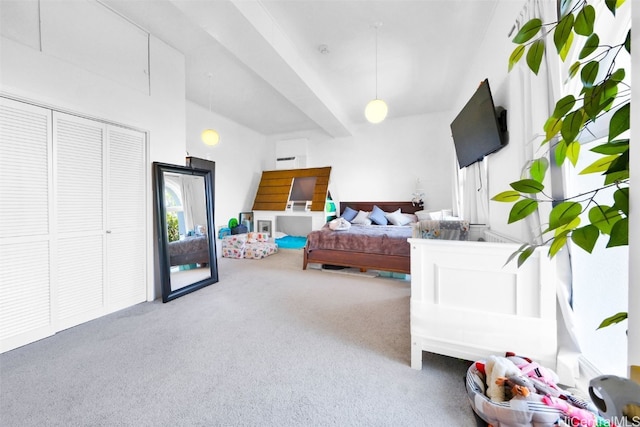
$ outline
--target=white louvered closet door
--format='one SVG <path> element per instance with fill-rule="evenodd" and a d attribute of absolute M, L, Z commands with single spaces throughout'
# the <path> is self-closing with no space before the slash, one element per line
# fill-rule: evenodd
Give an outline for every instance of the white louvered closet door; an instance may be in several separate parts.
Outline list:
<path fill-rule="evenodd" d="M 146 135 L 141 132 L 109 125 L 107 129 L 108 152 L 107 195 L 107 268 L 106 305 L 109 312 L 121 309 L 146 300 L 146 228 L 145 191 L 146 186 L 145 173 L 145 159 Z"/>
<path fill-rule="evenodd" d="M 54 111 L 53 119 L 56 228 L 57 245 L 54 280 L 56 293 L 54 309 L 54 317 L 57 321 L 57 329 L 64 329 L 95 318 L 103 314 L 105 305 L 104 285 L 105 259 L 105 218 L 104 214 L 105 156 L 106 125 L 99 122 Z"/>
<path fill-rule="evenodd" d="M 0 353 L 53 334 L 54 330 L 51 320 L 50 270 L 51 266 L 50 251 L 50 228 L 52 219 L 51 198 L 52 179 L 51 170 L 51 111 L 0 97 Z"/>

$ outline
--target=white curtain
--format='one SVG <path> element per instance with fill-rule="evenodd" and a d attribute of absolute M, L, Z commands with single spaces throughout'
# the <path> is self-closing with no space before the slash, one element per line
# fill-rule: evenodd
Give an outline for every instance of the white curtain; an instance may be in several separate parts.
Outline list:
<path fill-rule="evenodd" d="M 454 207 L 454 215 L 468 220 L 470 224 L 489 224 L 489 197 L 487 181 L 488 179 L 487 166 L 487 162 L 481 161 L 462 169 L 458 170 L 458 163 L 454 160 L 454 166 L 456 173 L 454 177 L 454 199 L 457 203 Z"/>
<path fill-rule="evenodd" d="M 564 96 L 560 61 L 555 52 L 555 48 L 550 35 L 547 41 L 547 52 L 541 65 L 538 75 L 533 74 L 528 68 L 524 57 L 510 73 L 510 101 L 511 111 L 518 111 L 522 114 L 516 119 L 518 124 L 510 127 L 510 139 L 515 142 L 521 141 L 526 166 L 529 161 L 544 156 L 548 157 L 550 169 L 543 185 L 556 197 L 563 197 L 564 188 L 561 170 L 555 166 L 555 161 L 549 157 L 548 151 L 549 145 L 540 146 L 545 137 L 542 127 L 554 109 L 556 100 Z M 578 358 L 580 354 L 580 349 L 578 344 L 573 310 L 571 305 L 572 293 L 570 252 L 567 247 L 555 256 L 558 274 L 557 280 L 558 352 L 556 369 L 562 383 L 571 386 L 575 385 L 579 372 Z M 528 0 L 516 22 L 516 30 L 530 19 L 538 17 L 544 22 L 553 22 L 557 20 L 557 2 L 548 0 Z M 527 228 L 529 232 L 529 243 L 541 243 L 541 230 L 547 226 L 540 223 L 540 218 L 547 219 L 552 205 L 541 202 L 539 212 L 527 218 Z"/>
<path fill-rule="evenodd" d="M 199 176 L 191 176 L 183 175 L 181 180 L 183 193 L 183 200 L 185 223 L 187 231 L 194 230 L 196 226 L 201 226 L 206 228 L 207 223 L 206 210 L 206 203 L 204 181 L 203 177 Z"/>

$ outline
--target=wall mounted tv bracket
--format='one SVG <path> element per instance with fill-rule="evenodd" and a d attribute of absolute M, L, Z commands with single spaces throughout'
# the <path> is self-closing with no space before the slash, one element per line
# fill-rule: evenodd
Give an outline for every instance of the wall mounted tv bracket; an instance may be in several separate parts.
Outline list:
<path fill-rule="evenodd" d="M 507 110 L 502 107 L 498 106 L 495 110 L 499 128 L 502 133 L 506 133 L 507 131 Z"/>

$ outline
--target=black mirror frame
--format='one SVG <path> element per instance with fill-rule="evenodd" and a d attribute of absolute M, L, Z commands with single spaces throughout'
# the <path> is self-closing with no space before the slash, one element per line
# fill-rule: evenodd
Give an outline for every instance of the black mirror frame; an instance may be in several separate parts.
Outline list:
<path fill-rule="evenodd" d="M 155 209 L 157 241 L 163 304 L 170 301 L 202 288 L 218 282 L 218 272 L 215 239 L 215 229 L 213 215 L 214 209 L 213 186 L 213 174 L 211 170 L 200 169 L 183 166 L 154 162 L 153 166 L 154 170 Z M 210 272 L 210 277 L 175 290 L 171 290 L 171 281 L 166 218 L 164 188 L 164 172 L 200 176 L 204 177 L 207 215 L 207 232 L 209 244 Z"/>

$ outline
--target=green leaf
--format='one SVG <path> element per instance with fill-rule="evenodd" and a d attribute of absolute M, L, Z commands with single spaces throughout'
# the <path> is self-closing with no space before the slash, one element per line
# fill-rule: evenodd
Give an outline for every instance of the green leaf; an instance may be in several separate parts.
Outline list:
<path fill-rule="evenodd" d="M 530 168 L 530 173 L 532 178 L 536 181 L 542 183 L 549 165 L 548 160 L 544 157 L 534 160 Z"/>
<path fill-rule="evenodd" d="M 609 110 L 613 104 L 618 94 L 618 83 L 620 82 L 610 79 L 606 79 L 601 86 L 603 89 L 601 94 L 600 105 L 603 110 Z"/>
<path fill-rule="evenodd" d="M 507 265 L 517 256 L 529 245 L 525 243 L 526 244 L 521 245 L 518 250 L 512 253 L 507 260 L 503 266 L 503 267 Z"/>
<path fill-rule="evenodd" d="M 561 166 L 566 158 L 567 150 L 567 145 L 565 141 L 564 140 L 560 140 L 556 146 L 555 149 L 555 156 L 556 164 L 557 166 Z"/>
<path fill-rule="evenodd" d="M 567 40 L 561 50 L 560 49 L 559 55 L 563 63 L 565 61 L 567 57 L 573 43 L 574 39 L 574 34 L 575 33 L 571 32 L 568 39 Z"/>
<path fill-rule="evenodd" d="M 599 86 L 595 87 L 587 87 L 583 89 L 584 96 L 583 99 L 583 106 L 585 113 L 592 121 L 596 119 L 601 110 L 602 110 L 600 100 L 603 89 Z"/>
<path fill-rule="evenodd" d="M 628 218 L 622 218 L 613 225 L 609 241 L 606 246 L 607 248 L 619 246 L 628 246 Z"/>
<path fill-rule="evenodd" d="M 613 197 L 615 202 L 613 208 L 622 211 L 625 215 L 629 216 L 629 188 L 628 187 L 624 188 L 620 188 L 614 192 Z"/>
<path fill-rule="evenodd" d="M 589 150 L 596 153 L 609 155 L 616 154 L 620 154 L 628 150 L 629 146 L 629 139 L 625 139 L 621 140 L 617 140 L 606 143 L 595 147 Z"/>
<path fill-rule="evenodd" d="M 581 77 L 582 83 L 584 87 L 588 88 L 592 87 L 597 77 L 599 69 L 599 61 L 591 61 L 586 64 L 583 68 L 581 72 Z"/>
<path fill-rule="evenodd" d="M 605 0 L 605 3 L 607 7 L 615 17 L 616 14 L 616 10 L 623 4 L 624 4 L 625 0 Z"/>
<path fill-rule="evenodd" d="M 512 41 L 517 44 L 521 44 L 526 42 L 535 36 L 540 30 L 542 26 L 542 22 L 539 18 L 534 18 L 524 24 Z"/>
<path fill-rule="evenodd" d="M 571 34 L 573 34 L 574 14 L 568 14 L 562 18 L 556 27 L 554 31 L 554 43 L 556 47 L 558 53 L 560 53 Z"/>
<path fill-rule="evenodd" d="M 618 155 L 608 155 L 610 156 L 605 156 L 595 161 L 585 168 L 578 174 L 582 174 L 581 175 L 594 173 L 605 172 L 609 167 L 612 162 L 617 159 Z"/>
<path fill-rule="evenodd" d="M 520 45 L 516 47 L 512 53 L 509 58 L 508 67 L 508 71 L 511 71 L 514 65 L 521 59 L 523 55 L 525 50 L 525 46 L 524 45 Z"/>
<path fill-rule="evenodd" d="M 565 141 L 572 142 L 575 140 L 581 129 L 584 123 L 584 112 L 580 109 L 572 112 L 567 115 L 563 122 L 561 132 L 562 136 Z"/>
<path fill-rule="evenodd" d="M 608 141 L 611 141 L 617 136 L 629 129 L 630 123 L 630 104 L 631 103 L 627 102 L 615 112 L 611 118 L 609 128 L 609 134 Z"/>
<path fill-rule="evenodd" d="M 569 223 L 579 216 L 582 212 L 582 204 L 575 202 L 562 202 L 555 206 L 551 211 L 549 215 L 549 225 L 548 230 L 552 230 Z"/>
<path fill-rule="evenodd" d="M 606 327 L 611 326 L 614 324 L 620 323 L 628 318 L 628 313 L 626 312 L 620 312 L 603 320 L 600 324 L 597 329 L 605 328 Z"/>
<path fill-rule="evenodd" d="M 628 169 L 623 171 L 611 173 L 607 173 L 605 176 L 605 180 L 604 185 L 607 185 L 612 184 L 617 182 L 621 182 L 629 179 L 629 173 Z"/>
<path fill-rule="evenodd" d="M 579 157 L 581 146 L 579 142 L 577 141 L 572 141 L 567 147 L 566 152 L 566 156 L 570 161 L 575 168 L 576 165 Z"/>
<path fill-rule="evenodd" d="M 572 230 L 577 228 L 580 224 L 582 219 L 578 216 L 568 223 L 559 227 L 555 229 L 555 233 L 554 231 L 556 237 L 566 232 L 568 232 Z"/>
<path fill-rule="evenodd" d="M 550 140 L 561 131 L 562 127 L 562 123 L 563 123 L 561 118 L 557 118 L 552 116 L 548 119 L 543 127 L 546 133 L 545 140 L 542 142 L 545 143 Z"/>
<path fill-rule="evenodd" d="M 626 75 L 625 69 L 621 68 L 617 69 L 614 73 L 613 72 L 609 78 L 609 79 L 617 83 L 623 81 Z"/>
<path fill-rule="evenodd" d="M 567 95 L 556 102 L 556 103 L 552 117 L 557 118 L 561 118 L 565 116 L 572 109 L 576 102 L 575 96 L 571 95 Z"/>
<path fill-rule="evenodd" d="M 576 229 L 572 232 L 571 237 L 572 241 L 578 246 L 587 252 L 591 253 L 600 234 L 597 227 L 590 224 L 583 227 Z"/>
<path fill-rule="evenodd" d="M 494 196 L 491 200 L 497 201 L 500 202 L 507 202 L 509 203 L 514 202 L 519 199 L 520 199 L 521 195 L 519 192 L 515 191 L 508 190 L 500 193 Z"/>
<path fill-rule="evenodd" d="M 574 77 L 578 72 L 581 66 L 582 65 L 580 61 L 576 61 L 570 66 L 569 70 L 569 74 L 568 79 L 570 79 Z"/>
<path fill-rule="evenodd" d="M 529 246 L 523 251 L 522 252 L 518 258 L 518 263 L 517 261 L 518 268 L 532 255 L 535 249 L 535 247 L 533 246 Z"/>
<path fill-rule="evenodd" d="M 567 241 L 567 232 L 563 232 L 563 233 L 555 237 L 554 238 L 550 246 L 550 248 L 548 254 L 550 258 L 553 258 L 565 245 Z"/>
<path fill-rule="evenodd" d="M 579 59 L 583 59 L 587 57 L 596 50 L 599 46 L 600 41 L 598 36 L 595 32 L 589 36 L 579 54 Z"/>
<path fill-rule="evenodd" d="M 595 9 L 590 5 L 585 5 L 580 11 L 575 18 L 574 29 L 576 33 L 585 36 L 590 36 L 593 32 L 595 17 L 596 16 Z"/>
<path fill-rule="evenodd" d="M 595 226 L 604 234 L 609 235 L 614 224 L 620 219 L 620 215 L 616 210 L 612 209 L 608 206 L 604 205 L 599 205 L 601 206 L 596 206 L 590 209 L 588 215 L 590 223 Z"/>
<path fill-rule="evenodd" d="M 540 39 L 535 41 L 530 47 L 527 53 L 526 58 L 527 63 L 530 69 L 537 75 L 541 64 L 545 49 L 544 41 Z"/>
<path fill-rule="evenodd" d="M 631 51 L 631 29 L 629 29 L 624 44 L 625 49 L 630 55 Z"/>
<path fill-rule="evenodd" d="M 513 182 L 510 185 L 513 189 L 517 191 L 522 193 L 533 194 L 541 192 L 544 188 L 544 185 L 541 183 L 532 179 L 524 179 L 519 181 Z"/>
<path fill-rule="evenodd" d="M 617 173 L 625 171 L 629 172 L 629 151 L 627 150 L 619 155 L 609 166 L 605 172 L 606 175 Z"/>
<path fill-rule="evenodd" d="M 514 222 L 518 221 L 535 212 L 538 206 L 538 202 L 532 199 L 525 199 L 519 201 L 515 203 L 510 212 L 508 222 L 510 224 Z"/>

